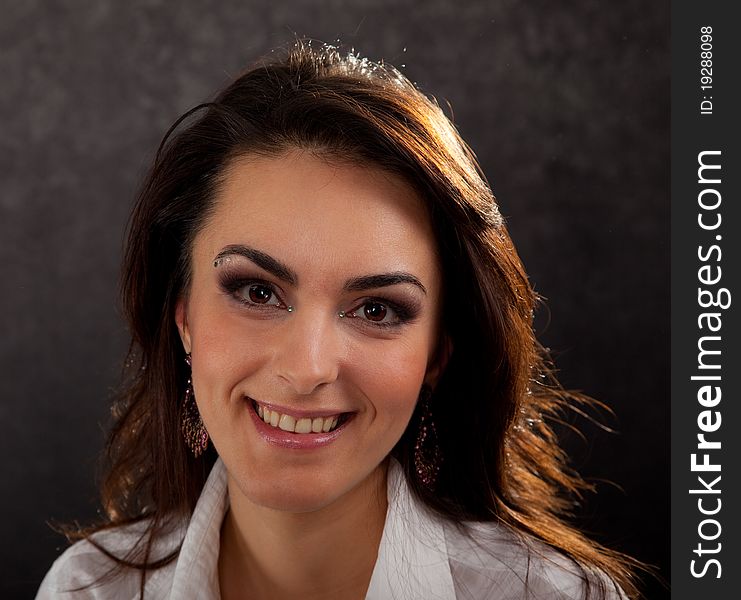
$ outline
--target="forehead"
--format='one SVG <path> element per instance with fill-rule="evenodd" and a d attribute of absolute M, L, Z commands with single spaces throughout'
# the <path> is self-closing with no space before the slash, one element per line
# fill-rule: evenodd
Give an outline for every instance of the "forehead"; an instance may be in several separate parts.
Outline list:
<path fill-rule="evenodd" d="M 402 178 L 370 166 L 329 162 L 306 151 L 294 150 L 277 157 L 246 156 L 236 159 L 228 168 L 215 200 L 215 209 L 196 241 L 195 253 L 204 252 L 213 256 L 228 244 L 247 244 L 289 263 L 298 271 L 318 266 L 356 275 L 361 272 L 416 269 L 423 276 L 434 277 L 438 270 L 436 244 L 427 212 L 419 195 Z"/>

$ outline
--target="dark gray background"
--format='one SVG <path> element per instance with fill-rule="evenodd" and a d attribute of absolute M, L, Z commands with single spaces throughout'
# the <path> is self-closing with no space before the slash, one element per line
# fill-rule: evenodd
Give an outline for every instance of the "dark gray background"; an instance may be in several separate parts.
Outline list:
<path fill-rule="evenodd" d="M 452 104 L 455 122 L 481 161 L 536 289 L 548 299 L 548 309 L 537 318 L 542 341 L 554 351 L 563 383 L 608 403 L 616 411 L 616 436 L 582 424 L 589 441 L 565 440 L 583 474 L 600 482 L 598 495 L 586 499 L 580 516 L 584 527 L 600 541 L 654 564 L 668 577 L 669 519 L 668 454 L 669 367 L 669 3 L 665 1 L 482 2 L 361 0 L 325 2 L 181 2 L 92 0 L 85 2 L 5 2 L 0 17 L 0 210 L 0 455 L 4 464 L 0 569 L 4 597 L 29 597 L 65 542 L 45 525 L 47 519 L 84 521 L 95 515 L 94 463 L 103 442 L 109 403 L 128 341 L 117 311 L 116 288 L 124 225 L 138 184 L 164 131 L 181 112 L 207 98 L 247 63 L 299 33 L 329 42 L 339 38 L 366 56 L 396 64 L 426 92 Z M 669 596 L 656 582 L 647 582 L 648 598 Z"/>

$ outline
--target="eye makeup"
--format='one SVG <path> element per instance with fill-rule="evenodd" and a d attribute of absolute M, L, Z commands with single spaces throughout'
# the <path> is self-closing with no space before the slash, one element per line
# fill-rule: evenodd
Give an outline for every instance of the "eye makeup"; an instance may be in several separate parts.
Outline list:
<path fill-rule="evenodd" d="M 225 294 L 246 307 L 261 310 L 272 308 L 287 309 L 288 305 L 282 300 L 281 293 L 272 283 L 261 278 L 236 273 L 225 269 L 224 272 L 219 274 L 218 280 L 219 286 Z M 251 298 L 253 291 L 256 295 L 264 297 L 265 302 L 258 301 Z M 246 288 L 247 293 L 243 293 Z M 274 298 L 275 302 L 270 301 Z"/>
<path fill-rule="evenodd" d="M 220 269 L 218 276 L 218 285 L 223 293 L 249 310 L 261 311 L 274 310 L 285 310 L 289 307 L 282 297 L 282 291 L 272 283 L 258 276 L 254 276 L 236 269 L 229 263 L 227 256 L 214 262 Z M 414 322 L 421 311 L 420 303 L 412 298 L 397 299 L 381 296 L 371 296 L 357 301 L 350 310 L 343 311 L 343 315 L 362 327 L 372 328 L 389 331 Z M 380 307 L 384 313 L 383 318 L 393 315 L 392 320 L 382 320 L 376 321 L 369 317 L 368 313 Z M 265 302 L 255 301 L 251 295 L 264 298 Z"/>
<path fill-rule="evenodd" d="M 393 301 L 387 298 L 379 297 L 365 298 L 353 308 L 345 313 L 346 318 L 355 319 L 365 326 L 378 327 L 384 329 L 398 328 L 403 325 L 409 324 L 415 321 L 420 311 L 419 306 L 409 303 Z M 367 311 L 369 306 L 381 306 L 391 310 L 396 316 L 394 320 L 385 322 L 362 317 L 359 313 L 363 314 Z"/>

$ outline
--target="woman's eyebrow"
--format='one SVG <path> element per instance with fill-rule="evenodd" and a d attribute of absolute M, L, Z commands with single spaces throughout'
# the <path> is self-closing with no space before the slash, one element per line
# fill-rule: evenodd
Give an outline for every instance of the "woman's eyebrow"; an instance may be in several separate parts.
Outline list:
<path fill-rule="evenodd" d="M 221 250 L 215 258 L 214 263 L 229 255 L 238 255 L 246 258 L 276 277 L 294 286 L 298 284 L 298 275 L 288 266 L 264 252 L 244 245 L 230 245 Z M 401 271 L 355 277 L 346 281 L 343 287 L 345 291 L 351 292 L 384 287 L 405 283 L 414 285 L 427 295 L 427 290 L 417 277 L 409 273 Z"/>
<path fill-rule="evenodd" d="M 235 255 L 243 256 L 274 276 L 294 286 L 298 283 L 298 276 L 291 268 L 276 259 L 265 253 L 256 249 L 243 245 L 229 245 L 220 251 L 213 261 L 216 262 L 229 255 Z"/>
<path fill-rule="evenodd" d="M 344 286 L 344 291 L 361 291 L 369 289 L 390 286 L 402 283 L 408 283 L 417 286 L 423 293 L 427 294 L 427 290 L 417 277 L 409 273 L 403 272 L 391 272 L 393 273 L 376 274 L 356 277 L 348 280 Z"/>

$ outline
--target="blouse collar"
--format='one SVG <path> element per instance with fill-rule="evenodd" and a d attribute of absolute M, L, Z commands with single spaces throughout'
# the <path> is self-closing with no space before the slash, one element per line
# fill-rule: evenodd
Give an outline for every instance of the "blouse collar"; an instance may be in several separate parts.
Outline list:
<path fill-rule="evenodd" d="M 393 457 L 389 468 L 387 492 L 388 509 L 377 560 L 365 600 L 385 600 L 391 598 L 422 598 L 432 600 L 455 600 L 455 593 L 442 522 L 430 510 L 414 497 L 407 484 L 401 465 Z"/>

